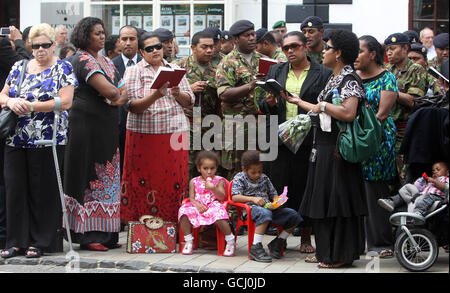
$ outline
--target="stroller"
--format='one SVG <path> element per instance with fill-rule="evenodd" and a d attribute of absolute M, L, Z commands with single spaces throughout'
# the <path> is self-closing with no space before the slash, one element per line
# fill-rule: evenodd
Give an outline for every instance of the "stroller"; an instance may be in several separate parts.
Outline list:
<path fill-rule="evenodd" d="M 401 265 L 408 270 L 414 272 L 426 271 L 436 262 L 439 252 L 439 247 L 448 244 L 449 225 L 448 192 L 446 200 L 442 202 L 436 201 L 423 217 L 407 211 L 398 211 L 391 215 L 390 220 L 391 224 L 398 227 L 396 233 L 396 239 L 394 248 L 396 258 Z M 412 203 L 410 203 L 407 210 L 411 211 Z"/>

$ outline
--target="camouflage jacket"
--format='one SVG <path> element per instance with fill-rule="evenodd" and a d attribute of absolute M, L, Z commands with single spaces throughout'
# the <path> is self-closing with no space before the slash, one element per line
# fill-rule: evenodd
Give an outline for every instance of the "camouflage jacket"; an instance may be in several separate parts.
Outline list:
<path fill-rule="evenodd" d="M 226 55 L 221 52 L 220 52 L 218 57 L 214 57 L 211 59 L 211 63 L 214 68 L 217 68 L 220 63 L 222 60 Z"/>
<path fill-rule="evenodd" d="M 445 93 L 445 91 L 441 87 L 438 82 L 438 81 L 434 76 L 427 72 L 426 73 L 427 77 L 427 81 L 428 89 L 430 89 L 433 93 L 433 95 L 444 95 Z"/>
<path fill-rule="evenodd" d="M 262 55 L 255 51 L 252 53 L 251 64 L 248 63 L 243 55 L 235 48 L 235 49 L 225 56 L 219 65 L 216 72 L 217 93 L 219 97 L 223 93 L 230 88 L 239 87 L 250 83 L 255 80 L 255 76 L 258 72 L 259 60 Z M 239 101 L 234 103 L 228 103 L 222 102 L 222 111 L 224 115 L 235 115 L 239 114 L 243 115 L 252 114 L 258 114 L 258 109 L 257 104 L 255 101 L 255 91 L 259 88 L 257 87 L 246 96 Z"/>
<path fill-rule="evenodd" d="M 439 63 L 437 57 L 435 57 L 428 62 L 430 67 L 433 67 L 440 72 L 441 70 L 441 64 L 443 63 Z"/>
<path fill-rule="evenodd" d="M 307 56 L 311 58 L 311 60 L 315 62 L 315 63 L 322 64 L 323 58 L 323 50 L 322 50 L 318 52 L 312 52 L 308 50 L 307 52 Z M 323 41 L 323 48 L 324 46 L 325 48 L 326 42 Z"/>
<path fill-rule="evenodd" d="M 425 95 L 427 91 L 428 87 L 427 78 L 425 69 L 421 66 L 412 62 L 409 58 L 407 61 L 404 71 L 398 68 L 393 64 L 390 64 L 386 66 L 388 70 L 392 72 L 395 76 L 397 80 L 399 92 L 408 94 L 420 97 Z M 394 121 L 406 122 L 412 112 L 412 108 L 408 107 L 397 102 L 394 106 L 392 111 L 393 115 Z"/>
<path fill-rule="evenodd" d="M 286 55 L 282 52 L 281 48 L 278 48 L 275 52 L 273 56 L 271 58 L 276 60 L 280 62 L 286 62 L 288 61 Z"/>
<path fill-rule="evenodd" d="M 191 85 L 199 81 L 207 81 L 208 85 L 205 90 L 201 93 L 195 93 L 196 99 L 194 106 L 201 106 L 201 114 L 203 118 L 207 115 L 213 114 L 221 116 L 220 109 L 220 101 L 217 95 L 217 88 L 215 78 L 216 73 L 216 69 L 210 62 L 203 73 L 202 72 L 199 65 L 195 60 L 193 55 L 177 60 L 175 63 L 181 67 L 186 69 L 186 77 L 188 81 Z M 185 108 L 184 110 L 187 117 L 193 117 L 193 113 L 192 108 Z"/>

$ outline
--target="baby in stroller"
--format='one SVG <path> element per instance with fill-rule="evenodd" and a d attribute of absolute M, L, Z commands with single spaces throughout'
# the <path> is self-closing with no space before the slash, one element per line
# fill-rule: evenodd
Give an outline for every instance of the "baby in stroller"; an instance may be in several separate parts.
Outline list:
<path fill-rule="evenodd" d="M 443 162 L 435 162 L 432 167 L 432 177 L 428 177 L 425 173 L 412 184 L 406 184 L 399 190 L 399 194 L 386 199 L 379 199 L 378 204 L 382 207 L 390 212 L 393 212 L 395 208 L 399 207 L 405 204 L 413 203 L 412 212 L 421 216 L 425 215 L 435 201 L 443 201 L 448 194 L 449 184 L 449 168 L 447 163 Z"/>

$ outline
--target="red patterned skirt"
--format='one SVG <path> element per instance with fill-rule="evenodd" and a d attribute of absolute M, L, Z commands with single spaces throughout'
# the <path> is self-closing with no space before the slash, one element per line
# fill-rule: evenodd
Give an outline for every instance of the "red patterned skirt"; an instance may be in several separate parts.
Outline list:
<path fill-rule="evenodd" d="M 171 222 L 177 222 L 178 210 L 183 199 L 187 197 L 188 183 L 188 156 L 187 145 L 181 150 L 175 150 L 171 147 L 170 142 L 172 134 L 146 134 L 138 133 L 127 130 L 121 193 L 121 209 L 120 213 L 122 221 L 137 221 L 143 215 L 150 215 L 162 218 L 163 220 Z M 181 143 L 181 135 L 179 141 Z"/>

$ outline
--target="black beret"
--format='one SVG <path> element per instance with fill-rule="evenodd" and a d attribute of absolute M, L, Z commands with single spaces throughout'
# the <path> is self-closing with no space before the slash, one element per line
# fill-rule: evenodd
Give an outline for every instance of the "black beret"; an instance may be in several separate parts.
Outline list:
<path fill-rule="evenodd" d="M 164 42 L 173 39 L 173 33 L 167 29 L 163 28 L 159 28 L 154 31 L 154 32 L 159 38 L 161 42 Z"/>
<path fill-rule="evenodd" d="M 449 46 L 449 34 L 447 33 L 442 33 L 437 35 L 436 35 L 434 39 L 433 43 L 436 48 L 443 49 Z"/>
<path fill-rule="evenodd" d="M 236 22 L 230 27 L 230 33 L 232 36 L 236 36 L 240 34 L 249 30 L 254 30 L 254 24 L 251 22 L 247 20 L 240 20 Z"/>
<path fill-rule="evenodd" d="M 420 39 L 419 35 L 416 31 L 412 30 L 407 30 L 409 31 L 405 31 L 404 34 L 408 36 L 410 44 L 411 43 L 412 45 L 412 43 L 416 43 L 420 42 L 419 38 Z"/>
<path fill-rule="evenodd" d="M 407 35 L 403 33 L 393 33 L 395 34 L 391 34 L 384 42 L 385 46 L 403 44 L 408 44 L 410 43 L 409 39 Z"/>
<path fill-rule="evenodd" d="M 426 60 L 427 58 L 427 54 L 428 50 L 427 49 L 423 44 L 419 43 L 415 42 L 417 43 L 412 43 L 410 47 L 409 51 L 411 51 L 419 53 L 423 55 Z"/>
<path fill-rule="evenodd" d="M 265 35 L 268 31 L 266 28 L 261 28 L 256 31 L 256 41 L 258 44 Z"/>
<path fill-rule="evenodd" d="M 229 31 L 222 31 L 221 34 L 221 38 L 225 40 L 231 40 L 233 37 L 230 33 Z"/>
<path fill-rule="evenodd" d="M 221 30 L 217 27 L 206 27 L 208 28 L 204 29 L 204 32 L 210 33 L 212 36 L 215 43 L 221 39 Z"/>
<path fill-rule="evenodd" d="M 278 21 L 274 24 L 272 28 L 274 29 L 277 28 L 285 28 L 286 26 L 286 22 L 282 20 Z"/>
<path fill-rule="evenodd" d="M 303 28 L 323 28 L 323 21 L 320 17 L 314 16 L 309 16 L 303 21 L 300 27 L 300 30 L 303 30 Z"/>

